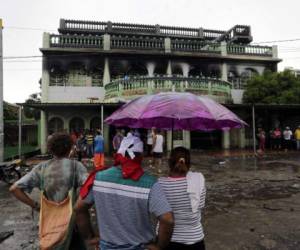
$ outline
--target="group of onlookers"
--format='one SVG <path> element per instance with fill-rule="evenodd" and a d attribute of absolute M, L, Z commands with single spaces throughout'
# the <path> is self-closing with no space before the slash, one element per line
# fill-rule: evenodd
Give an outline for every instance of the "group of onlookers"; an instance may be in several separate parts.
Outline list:
<path fill-rule="evenodd" d="M 161 130 L 154 128 L 147 130 L 147 133 L 144 138 L 142 134 L 140 133 L 138 129 L 132 130 L 134 129 L 130 129 L 126 136 L 132 136 L 140 138 L 144 145 L 146 141 L 146 147 L 145 149 L 143 145 L 143 152 L 145 152 L 145 155 L 152 158 L 149 161 L 150 168 L 155 168 L 159 174 L 160 173 L 162 172 L 161 168 L 164 149 L 164 137 L 161 133 Z M 114 152 L 117 152 L 119 148 L 124 137 L 125 131 L 126 130 L 122 130 L 118 129 L 117 130 L 112 142 L 113 146 Z"/>
<path fill-rule="evenodd" d="M 102 250 L 122 249 L 127 250 L 159 250 L 194 249 L 201 250 L 205 249 L 203 228 L 201 222 L 201 211 L 204 207 L 206 193 L 205 180 L 202 174 L 190 171 L 190 151 L 182 147 L 178 147 L 172 150 L 168 162 L 169 168 L 168 175 L 158 179 L 145 171 L 142 167 L 144 144 L 136 130 L 132 130 L 121 140 L 122 131 L 117 131 L 113 144 L 115 148 L 114 161 L 113 166 L 93 170 L 87 178 L 87 171 L 83 164 L 68 157 L 72 147 L 72 141 L 70 136 L 66 134 L 53 134 L 48 142 L 48 149 L 53 154 L 53 158 L 36 166 L 32 171 L 23 177 L 12 186 L 10 190 L 18 199 L 44 215 L 48 212 L 49 216 L 40 216 L 40 225 L 44 225 L 39 235 L 42 249 L 77 249 L 84 250 L 86 244 Z M 163 144 L 163 137 L 158 130 L 152 129 L 152 148 L 148 151 L 161 159 Z M 42 208 L 27 193 L 36 187 L 42 190 L 41 200 Z M 75 187 L 81 191 L 74 210 L 67 208 L 72 204 L 70 190 Z M 89 210 L 92 205 L 96 210 L 98 230 L 95 231 L 91 224 Z M 55 216 L 47 226 L 42 220 L 50 217 L 51 213 L 49 204 L 55 207 Z M 98 134 L 94 139 L 94 144 L 97 139 Z"/>
<path fill-rule="evenodd" d="M 97 129 L 94 133 L 92 130 L 89 130 L 84 133 L 80 133 L 72 132 L 70 136 L 73 144 L 72 149 L 69 156 L 72 158 L 77 157 L 77 161 L 81 161 L 83 157 L 92 158 L 94 159 L 94 163 L 95 167 L 103 166 L 104 164 L 104 139 L 102 135 L 101 129 Z"/>
<path fill-rule="evenodd" d="M 268 135 L 266 135 L 266 133 L 262 128 L 258 128 L 258 132 L 257 137 L 259 141 L 259 149 L 264 152 L 266 145 L 268 139 L 270 149 L 283 149 L 286 151 L 295 148 L 300 151 L 300 127 L 299 125 L 293 134 L 293 132 L 288 125 L 283 131 L 278 127 L 277 126 L 274 130 L 270 130 Z"/>

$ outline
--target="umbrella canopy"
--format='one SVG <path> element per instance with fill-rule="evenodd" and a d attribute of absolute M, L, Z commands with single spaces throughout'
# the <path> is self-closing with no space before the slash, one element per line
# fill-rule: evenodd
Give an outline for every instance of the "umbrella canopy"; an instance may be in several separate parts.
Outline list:
<path fill-rule="evenodd" d="M 107 118 L 105 122 L 111 125 L 118 126 L 124 126 L 134 128 L 150 128 L 154 127 L 162 129 L 187 130 L 200 130 L 204 131 L 219 130 L 224 130 L 232 128 L 240 128 L 247 124 L 239 118 L 232 112 L 222 105 L 209 98 L 188 93 L 168 92 L 152 95 L 148 95 L 137 98 L 124 105 Z"/>

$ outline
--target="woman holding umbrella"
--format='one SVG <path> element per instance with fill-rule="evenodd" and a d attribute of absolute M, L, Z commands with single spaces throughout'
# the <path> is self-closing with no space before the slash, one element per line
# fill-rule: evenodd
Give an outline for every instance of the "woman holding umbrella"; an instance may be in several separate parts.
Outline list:
<path fill-rule="evenodd" d="M 173 212 L 175 220 L 175 225 L 172 237 L 171 242 L 166 249 L 169 250 L 197 250 L 205 250 L 203 228 L 201 222 L 201 212 L 204 207 L 205 203 L 206 190 L 205 185 L 205 179 L 201 173 L 193 172 L 189 171 L 190 167 L 190 151 L 182 147 L 177 147 L 171 151 L 169 162 L 169 173 L 168 177 L 162 177 L 158 180 L 162 187 Z"/>

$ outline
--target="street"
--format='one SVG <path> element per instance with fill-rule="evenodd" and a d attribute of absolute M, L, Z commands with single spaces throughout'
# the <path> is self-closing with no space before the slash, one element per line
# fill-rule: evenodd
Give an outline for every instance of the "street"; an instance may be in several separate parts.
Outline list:
<path fill-rule="evenodd" d="M 202 171 L 206 179 L 207 191 L 206 207 L 202 215 L 204 227 L 206 246 L 208 250 L 278 249 L 282 250 L 289 249 L 293 250 L 300 249 L 300 155 L 296 153 L 276 153 L 257 159 L 248 155 L 238 155 L 226 157 L 215 154 L 205 154 L 201 152 L 192 153 L 192 171 Z M 31 209 L 20 203 L 8 193 L 8 186 L 0 182 L 0 199 L 1 218 L 0 235 L 11 232 L 15 233 L 0 243 L 0 249 L 9 249 L 13 250 L 26 249 L 38 249 L 37 236 L 38 231 L 37 222 L 37 212 L 32 220 Z M 164 160 L 164 168 L 163 175 L 167 174 L 166 160 Z M 148 158 L 144 162 L 146 170 L 151 171 L 148 167 Z M 33 191 L 34 198 L 38 199 L 38 191 Z M 112 159 L 108 159 L 108 164 Z"/>

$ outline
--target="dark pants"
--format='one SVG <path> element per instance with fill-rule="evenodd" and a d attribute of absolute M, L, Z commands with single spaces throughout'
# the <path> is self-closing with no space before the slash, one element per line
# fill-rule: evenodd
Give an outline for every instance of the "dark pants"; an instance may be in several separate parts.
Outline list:
<path fill-rule="evenodd" d="M 147 156 L 151 156 L 152 146 L 152 144 L 147 144 Z"/>
<path fill-rule="evenodd" d="M 170 243 L 166 249 L 167 250 L 205 250 L 205 247 L 204 240 L 201 241 L 191 245 L 187 245 L 179 243 L 174 242 L 170 242 Z"/>
<path fill-rule="evenodd" d="M 286 149 L 290 149 L 291 141 L 289 140 L 285 140 L 284 138 L 283 143 L 283 148 Z"/>
<path fill-rule="evenodd" d="M 86 249 L 85 245 L 84 240 L 80 234 L 77 228 L 76 226 L 73 232 L 71 242 L 69 248 L 69 250 L 86 250 Z"/>
<path fill-rule="evenodd" d="M 77 160 L 80 161 L 82 160 L 82 152 L 81 151 L 77 151 Z"/>

